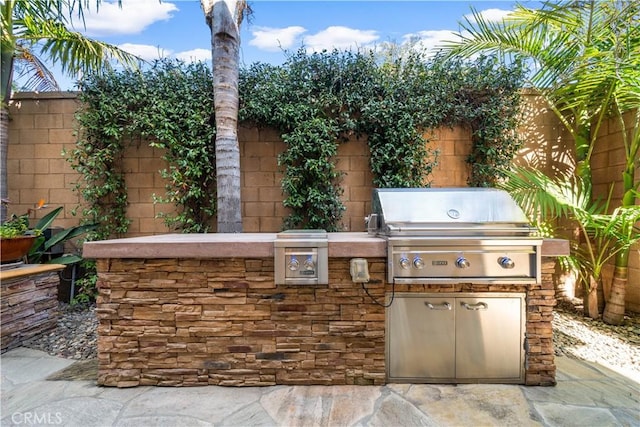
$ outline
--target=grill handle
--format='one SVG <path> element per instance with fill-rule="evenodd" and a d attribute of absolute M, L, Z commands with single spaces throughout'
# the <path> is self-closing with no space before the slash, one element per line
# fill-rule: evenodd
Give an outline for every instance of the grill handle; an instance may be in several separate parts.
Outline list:
<path fill-rule="evenodd" d="M 378 230 L 379 226 L 378 215 L 372 212 L 369 216 L 365 217 L 365 223 L 367 227 L 367 230 L 368 234 L 375 234 Z"/>
<path fill-rule="evenodd" d="M 493 235 L 504 236 L 534 236 L 538 229 L 528 226 L 523 226 L 515 225 L 510 227 L 497 225 L 485 224 L 470 224 L 467 226 L 434 226 L 430 227 L 425 225 L 405 223 L 386 224 L 387 231 L 391 234 L 396 235 L 400 234 L 415 235 L 423 235 L 444 236 L 452 234 L 474 235 L 485 236 Z M 371 220 L 371 216 L 375 215 L 376 225 L 378 225 L 378 215 L 373 214 L 365 218 L 365 221 Z"/>
<path fill-rule="evenodd" d="M 424 304 L 431 310 L 451 310 L 452 308 L 451 304 L 448 302 L 444 302 L 440 304 L 436 305 L 433 304 L 429 302 L 425 302 Z"/>
<path fill-rule="evenodd" d="M 488 304 L 484 302 L 480 302 L 476 304 L 470 304 L 465 302 L 461 302 L 461 304 L 465 309 L 470 310 L 476 311 L 483 310 L 487 310 L 488 308 Z"/>

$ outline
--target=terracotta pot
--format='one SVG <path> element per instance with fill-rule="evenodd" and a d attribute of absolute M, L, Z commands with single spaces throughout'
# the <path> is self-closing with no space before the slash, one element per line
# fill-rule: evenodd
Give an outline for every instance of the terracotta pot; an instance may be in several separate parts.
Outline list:
<path fill-rule="evenodd" d="M 23 258 L 30 250 L 34 243 L 36 236 L 21 236 L 23 237 L 18 237 L 6 239 L 0 239 L 0 254 L 1 262 L 15 261 Z"/>

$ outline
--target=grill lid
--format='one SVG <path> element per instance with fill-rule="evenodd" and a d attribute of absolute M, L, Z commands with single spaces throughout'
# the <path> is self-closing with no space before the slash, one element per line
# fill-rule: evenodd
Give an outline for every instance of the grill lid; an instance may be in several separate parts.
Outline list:
<path fill-rule="evenodd" d="M 506 191 L 490 188 L 398 188 L 396 189 L 374 189 L 372 204 L 373 215 L 369 218 L 369 231 L 376 234 L 416 234 L 428 232 L 436 232 L 441 235 L 461 233 L 482 234 L 488 233 L 495 234 L 530 233 L 536 229 L 529 226 L 527 217 Z"/>

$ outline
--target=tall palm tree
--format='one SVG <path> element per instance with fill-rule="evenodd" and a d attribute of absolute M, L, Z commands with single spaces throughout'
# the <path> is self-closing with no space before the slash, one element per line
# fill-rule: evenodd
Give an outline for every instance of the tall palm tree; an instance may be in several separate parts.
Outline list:
<path fill-rule="evenodd" d="M 592 200 L 591 191 L 592 182 L 590 162 L 601 124 L 611 116 L 616 117 L 623 126 L 626 165 L 622 173 L 623 190 L 622 207 L 637 205 L 640 183 L 635 172 L 638 167 L 640 114 L 640 27 L 637 23 L 640 16 L 640 3 L 615 0 L 561 0 L 557 4 L 546 2 L 540 10 L 528 9 L 520 6 L 502 22 L 489 22 L 476 12 L 462 26 L 464 31 L 460 41 L 444 46 L 449 55 L 471 56 L 486 51 L 503 54 L 507 58 L 512 55 L 527 58 L 534 68 L 530 82 L 546 100 L 549 106 L 571 134 L 575 143 L 576 165 L 575 174 L 581 178 L 588 200 Z M 628 248 L 617 253 L 613 284 L 616 290 L 610 315 L 604 320 L 615 325 L 623 321 L 624 303 L 620 306 L 620 296 L 624 302 L 624 290 L 626 285 L 629 253 Z M 630 127 L 623 119 L 623 114 L 636 110 Z"/>
<path fill-rule="evenodd" d="M 98 5 L 101 0 L 5 0 L 0 5 L 2 33 L 1 44 L 1 81 L 0 152 L 0 197 L 6 201 L 8 194 L 7 183 L 7 154 L 9 141 L 7 133 L 9 116 L 7 108 L 11 94 L 14 70 L 18 67 L 21 75 L 25 80 L 24 90 L 48 91 L 60 89 L 52 73 L 46 66 L 45 59 L 54 64 L 60 64 L 62 71 L 71 76 L 92 71 L 98 71 L 107 66 L 114 60 L 126 66 L 137 66 L 139 58 L 109 44 L 90 39 L 77 32 L 69 30 L 73 14 L 77 13 L 78 18 L 84 21 L 84 12 L 92 3 Z M 0 222 L 6 220 L 6 207 L 3 202 L 0 214 Z"/>
<path fill-rule="evenodd" d="M 217 199 L 217 232 L 234 233 L 242 232 L 240 181 L 240 156 L 237 132 L 239 101 L 238 89 L 239 71 L 240 26 L 245 14 L 249 10 L 245 0 L 200 0 L 212 37 L 212 54 L 214 89 L 213 89 L 216 130 L 215 145 L 216 149 Z"/>

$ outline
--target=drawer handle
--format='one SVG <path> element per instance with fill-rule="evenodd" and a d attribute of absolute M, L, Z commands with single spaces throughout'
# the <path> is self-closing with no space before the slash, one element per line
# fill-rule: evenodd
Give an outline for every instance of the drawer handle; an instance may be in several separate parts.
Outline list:
<path fill-rule="evenodd" d="M 461 302 L 461 305 L 468 310 L 475 310 L 475 311 L 488 309 L 488 304 L 483 302 L 480 302 L 476 304 L 470 304 L 465 302 Z"/>
<path fill-rule="evenodd" d="M 442 304 L 437 305 L 433 305 L 433 304 L 429 302 L 425 302 L 425 304 L 429 309 L 434 310 L 451 310 L 451 304 L 447 302 L 443 302 Z"/>

